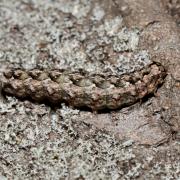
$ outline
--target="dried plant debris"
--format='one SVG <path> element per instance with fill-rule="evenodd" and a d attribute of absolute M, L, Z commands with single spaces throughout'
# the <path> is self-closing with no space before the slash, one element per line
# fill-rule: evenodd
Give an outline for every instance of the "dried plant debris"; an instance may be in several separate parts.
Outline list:
<path fill-rule="evenodd" d="M 156 63 L 152 63 L 152 64 L 142 69 L 142 70 L 127 74 L 124 74 L 120 76 L 111 75 L 107 73 L 101 74 L 90 74 L 86 72 L 72 72 L 56 70 L 48 71 L 35 69 L 30 71 L 16 70 L 10 70 L 5 72 L 4 75 L 5 76 L 2 87 L 3 92 L 7 94 L 15 96 L 19 98 L 29 98 L 38 102 L 44 101 L 48 101 L 54 104 L 59 104 L 64 102 L 74 107 L 87 107 L 93 110 L 111 109 L 115 109 L 130 105 L 134 103 L 138 100 L 143 98 L 149 94 L 155 92 L 159 85 L 162 84 L 166 74 L 164 67 Z"/>

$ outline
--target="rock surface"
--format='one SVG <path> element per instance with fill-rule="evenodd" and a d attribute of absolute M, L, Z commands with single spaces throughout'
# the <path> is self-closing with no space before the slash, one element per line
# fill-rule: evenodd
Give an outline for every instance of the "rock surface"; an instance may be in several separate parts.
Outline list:
<path fill-rule="evenodd" d="M 155 95 L 133 105 L 116 111 L 110 111 L 97 114 L 72 108 L 62 104 L 62 107 L 54 108 L 47 105 L 35 103 L 30 101 L 20 101 L 15 98 L 1 96 L 0 109 L 0 179 L 137 179 L 178 179 L 180 175 L 179 167 L 180 157 L 179 153 L 180 105 L 180 48 L 179 29 L 177 19 L 170 16 L 167 11 L 167 1 L 147 0 L 112 0 L 108 1 L 94 0 L 53 0 L 45 1 L 41 0 L 35 1 L 17 0 L 1 0 L 0 5 L 0 77 L 5 69 L 14 67 L 29 69 L 34 68 L 63 69 L 85 69 L 91 73 L 107 70 L 119 75 L 124 72 L 130 72 L 134 69 L 142 68 L 153 61 L 161 63 L 167 68 L 168 74 L 163 85 L 157 91 Z"/>

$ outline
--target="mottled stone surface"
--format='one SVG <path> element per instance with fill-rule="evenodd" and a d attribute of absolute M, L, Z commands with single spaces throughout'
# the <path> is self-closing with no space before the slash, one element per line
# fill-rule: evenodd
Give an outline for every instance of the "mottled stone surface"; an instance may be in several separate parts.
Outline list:
<path fill-rule="evenodd" d="M 58 108 L 29 101 L 21 101 L 11 97 L 1 97 L 0 108 L 0 179 L 137 179 L 178 179 L 180 173 L 179 168 L 179 138 L 180 116 L 179 112 L 180 88 L 180 49 L 179 30 L 176 22 L 167 14 L 164 2 L 153 0 L 112 0 L 108 1 L 94 0 L 50 0 L 46 1 L 42 0 L 35 1 L 21 0 L 0 0 L 0 77 L 6 68 L 23 68 L 27 69 L 38 68 L 75 70 L 84 69 L 91 73 L 106 71 L 118 75 L 140 69 L 154 61 L 161 63 L 167 68 L 168 74 L 163 85 L 158 90 L 155 95 L 144 100 L 132 106 L 115 111 L 105 112 L 97 114 L 72 108 L 64 105 Z"/>

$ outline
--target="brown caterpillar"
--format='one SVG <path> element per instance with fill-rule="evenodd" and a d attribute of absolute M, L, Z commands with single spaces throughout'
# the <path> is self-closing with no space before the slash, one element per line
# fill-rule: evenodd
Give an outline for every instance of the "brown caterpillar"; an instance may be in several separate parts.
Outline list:
<path fill-rule="evenodd" d="M 149 94 L 154 92 L 160 84 L 162 84 L 166 75 L 165 68 L 161 65 L 156 63 L 152 63 L 146 67 L 141 70 L 119 76 L 115 75 L 95 74 L 84 73 L 78 72 L 72 72 L 57 70 L 50 70 L 52 71 L 34 69 L 29 71 L 19 70 L 9 70 L 4 73 L 4 77 L 2 89 L 4 93 L 20 98 L 30 98 L 35 101 L 40 102 L 45 100 L 57 105 L 63 102 L 67 103 L 71 106 L 80 108 L 85 106 L 94 110 L 111 109 L 115 109 L 130 105 L 136 102 Z"/>

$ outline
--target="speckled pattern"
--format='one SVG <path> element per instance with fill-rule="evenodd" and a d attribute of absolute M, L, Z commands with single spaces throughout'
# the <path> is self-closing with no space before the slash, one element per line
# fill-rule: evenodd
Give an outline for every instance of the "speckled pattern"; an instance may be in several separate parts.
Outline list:
<path fill-rule="evenodd" d="M 2 81 L 2 74 L 9 69 L 22 69 L 29 72 L 31 69 L 46 70 L 61 69 L 69 72 L 86 71 L 89 75 L 107 72 L 111 75 L 121 77 L 125 74 L 131 74 L 136 71 L 140 71 L 154 62 L 167 68 L 167 75 L 162 85 L 152 97 L 128 107 L 113 111 L 97 113 L 73 108 L 62 103 L 60 107 L 49 106 L 42 103 L 38 103 L 27 100 L 23 100 L 10 96 L 0 96 L 0 180 L 15 179 L 32 180 L 30 179 L 55 180 L 64 179 L 73 180 L 82 179 L 95 180 L 154 179 L 178 179 L 180 175 L 179 166 L 180 161 L 178 135 L 179 125 L 180 73 L 178 32 L 177 27 L 165 12 L 159 1 L 154 0 L 38 0 L 0 0 L 0 85 Z"/>
<path fill-rule="evenodd" d="M 138 45 L 140 33 L 137 27 L 127 28 L 124 25 L 123 20 L 120 14 L 111 18 L 106 17 L 105 11 L 97 2 L 96 6 L 99 11 L 91 10 L 92 5 L 91 1 L 83 0 L 82 2 L 76 1 L 71 2 L 71 1 L 66 2 L 61 0 L 60 2 L 56 1 L 47 1 L 45 4 L 44 1 L 39 1 L 35 3 L 22 3 L 19 1 L 12 1 L 8 3 L 8 7 L 4 5 L 0 6 L 1 14 L 0 20 L 1 24 L 0 38 L 0 61 L 10 62 L 14 67 L 21 68 L 30 69 L 34 68 L 71 69 L 72 71 L 80 69 L 84 69 L 89 72 L 99 73 L 105 70 L 111 71 L 112 74 L 117 74 L 119 75 L 141 69 L 145 66 L 151 64 L 152 62 L 147 50 L 142 49 L 138 49 Z M 3 46 L 4 42 L 11 42 L 7 46 Z M 90 12 L 91 14 L 87 16 Z"/>
<path fill-rule="evenodd" d="M 22 3 L 16 2 L 9 5 L 17 7 L 16 11 L 12 12 L 10 20 L 6 22 L 14 24 L 10 28 L 7 36 L 3 36 L 2 41 L 9 41 L 9 39 L 15 43 L 19 42 L 22 46 L 13 46 L 8 49 L 3 47 L 5 53 L 0 59 L 12 62 L 16 68 L 28 69 L 37 68 L 44 69 L 64 69 L 64 71 L 86 71 L 88 77 L 92 74 L 103 74 L 105 72 L 113 76 L 114 75 L 120 79 L 122 75 L 131 73 L 131 77 L 135 75 L 132 74 L 150 66 L 153 63 L 147 50 L 139 49 L 138 46 L 140 33 L 139 29 L 135 27 L 131 28 L 127 28 L 123 23 L 123 19 L 120 14 L 111 18 L 106 18 L 105 10 L 100 5 L 96 4 L 97 12 L 95 8 L 91 13 L 92 2 L 83 0 L 80 4 L 77 0 L 72 3 L 61 1 L 58 5 L 58 2 L 48 2 L 44 5 L 40 0 L 38 3 Z M 77 107 L 86 106 L 94 110 L 103 109 L 116 109 L 128 105 L 133 104 L 138 100 L 146 95 L 155 91 L 159 83 L 157 77 L 157 82 L 148 89 L 143 86 L 149 86 L 138 81 L 136 87 L 129 83 L 129 88 L 121 89 L 117 90 L 113 99 L 111 89 L 108 89 L 110 96 L 107 91 L 100 88 L 93 89 L 89 88 L 85 90 L 81 88 L 79 89 L 68 86 L 66 83 L 66 87 L 63 91 L 65 95 L 63 101 L 67 102 L 71 105 Z M 19 92 L 16 87 L 15 96 L 28 96 L 37 101 L 38 95 L 40 99 L 47 99 L 53 102 L 61 102 L 62 93 L 56 90 L 48 96 L 52 98 L 45 97 L 47 93 L 43 93 L 39 94 L 39 90 L 34 90 L 40 95 L 33 93 L 25 95 L 21 94 L 17 95 Z M 18 12 L 24 8 L 31 8 L 24 14 L 26 18 L 19 16 Z M 4 16 L 9 12 L 7 8 L 2 8 Z M 43 15 L 47 10 L 52 15 L 47 17 Z M 37 14 L 36 11 L 36 5 L 42 10 Z M 15 23 L 16 19 L 13 14 L 22 22 Z M 50 85 L 46 83 L 45 92 L 47 89 Z M 25 88 L 23 92 L 30 91 Z M 12 58 L 14 53 L 16 59 Z M 70 13 L 72 17 L 67 17 Z M 34 32 L 30 28 L 37 30 Z M 72 91 L 75 88 L 76 92 Z M 87 22 L 87 16 L 89 19 Z"/>

